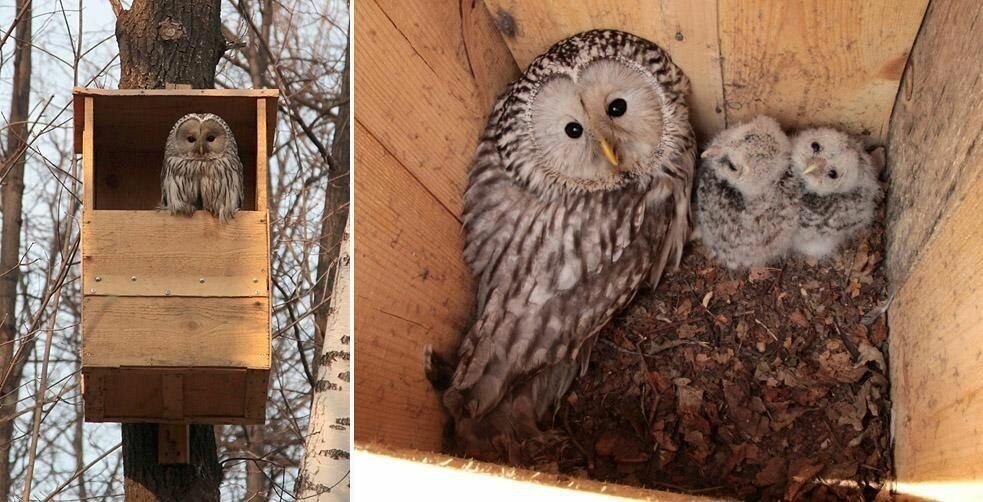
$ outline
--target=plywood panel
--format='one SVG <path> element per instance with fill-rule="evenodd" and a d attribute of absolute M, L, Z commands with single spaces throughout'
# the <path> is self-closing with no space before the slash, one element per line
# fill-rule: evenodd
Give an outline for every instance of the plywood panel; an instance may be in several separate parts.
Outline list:
<path fill-rule="evenodd" d="M 539 472 L 434 453 L 408 449 L 399 449 L 377 444 L 357 443 L 353 460 L 357 472 L 368 472 L 387 479 L 397 479 L 409 485 L 400 485 L 402 490 L 411 493 L 425 492 L 438 483 L 441 488 L 440 493 L 449 495 L 435 500 L 450 500 L 450 494 L 480 493 L 483 500 L 555 500 L 571 501 L 644 500 L 666 502 L 709 501 L 714 499 L 635 487 Z M 393 492 L 382 487 L 366 486 L 366 499 L 382 500 Z"/>
<path fill-rule="evenodd" d="M 983 61 L 983 3 L 973 0 L 932 2 L 912 53 L 893 114 L 888 152 L 891 183 L 888 195 L 887 261 L 889 278 L 895 286 L 902 284 L 944 216 L 960 201 L 983 174 L 983 164 L 980 160 L 980 146 L 983 142 L 983 81 L 980 77 Z"/>
<path fill-rule="evenodd" d="M 379 440 L 391 445 L 429 449 L 440 449 L 443 414 L 438 398 L 424 377 L 423 364 L 423 346 L 429 342 L 446 355 L 452 353 L 466 324 L 472 298 L 469 286 L 469 275 L 461 258 L 460 223 L 357 121 L 356 136 L 355 218 L 356 237 L 355 250 L 355 389 L 355 435 L 358 440 Z"/>
<path fill-rule="evenodd" d="M 112 368 L 88 367 L 83 369 L 83 392 L 86 422 L 145 422 L 179 424 L 184 423 L 263 423 L 265 419 L 265 408 L 269 370 L 214 368 Z"/>
<path fill-rule="evenodd" d="M 691 80 L 693 88 L 690 104 L 694 126 L 700 134 L 712 134 L 723 127 L 724 119 L 717 28 L 717 1 L 703 0 L 680 2 L 660 2 L 644 0 L 618 1 L 601 0 L 545 2 L 532 2 L 520 0 L 485 0 L 518 64 L 524 69 L 535 57 L 544 52 L 553 44 L 576 33 L 596 28 L 612 28 L 630 32 L 655 42 L 665 49 Z"/>
<path fill-rule="evenodd" d="M 460 47 L 476 47 L 474 54 L 485 54 L 494 49 L 479 49 L 502 43 L 491 30 L 482 31 L 473 27 L 482 25 L 471 18 L 469 23 L 460 25 L 469 29 L 467 37 L 457 30 L 445 19 L 450 14 L 460 14 L 470 4 L 447 0 L 422 4 L 417 8 L 393 2 L 384 7 L 403 10 L 395 17 L 374 0 L 358 2 L 356 9 L 356 54 L 355 85 L 358 95 L 354 112 L 361 124 L 445 206 L 453 213 L 459 213 L 465 182 L 465 173 L 490 107 L 487 89 L 504 85 L 506 75 L 515 74 L 514 62 L 508 59 L 485 57 L 479 61 L 485 67 L 479 72 L 464 71 L 469 59 L 458 52 Z M 420 34 L 432 26 L 434 30 L 424 37 Z M 478 77 L 491 78 L 489 82 L 477 81 Z"/>
<path fill-rule="evenodd" d="M 240 211 L 231 222 L 224 224 L 204 211 L 196 212 L 192 217 L 172 216 L 163 211 L 84 211 L 82 224 L 83 290 L 85 295 L 267 297 L 268 258 L 266 212 Z"/>
<path fill-rule="evenodd" d="M 983 412 L 983 250 L 983 228 L 978 221 L 983 211 L 983 178 L 978 177 L 961 202 L 940 221 L 936 235 L 896 296 L 889 310 L 891 370 L 896 474 L 901 483 L 957 481 L 983 483 L 983 428 L 979 425 Z"/>
<path fill-rule="evenodd" d="M 927 0 L 882 0 L 859 2 L 848 0 L 800 0 L 777 2 L 769 0 L 720 2 L 719 21 L 720 48 L 723 59 L 723 81 L 728 125 L 763 113 L 772 114 L 785 126 L 798 127 L 814 124 L 829 124 L 843 127 L 852 132 L 869 134 L 873 143 L 883 143 L 886 137 L 890 115 L 906 60 L 925 11 Z"/>
<path fill-rule="evenodd" d="M 83 300 L 83 318 L 82 362 L 84 367 L 138 366 L 206 366 L 268 369 L 270 365 L 270 342 L 269 301 L 266 297 L 244 298 L 130 297 L 85 296 Z"/>

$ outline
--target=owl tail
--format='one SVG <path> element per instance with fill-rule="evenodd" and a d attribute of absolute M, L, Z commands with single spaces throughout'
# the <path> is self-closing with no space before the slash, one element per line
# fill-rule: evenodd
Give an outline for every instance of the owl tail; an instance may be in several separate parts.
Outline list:
<path fill-rule="evenodd" d="M 481 460 L 492 461 L 506 459 L 513 463 L 526 463 L 528 459 L 523 458 L 522 444 L 527 441 L 537 441 L 542 439 L 553 420 L 553 416 L 576 376 L 581 372 L 582 366 L 581 362 L 569 362 L 547 367 L 515 387 L 492 408 L 481 416 L 471 416 L 467 408 L 468 393 L 452 387 L 445 392 L 443 402 L 450 413 L 454 424 L 451 450 L 460 455 Z"/>

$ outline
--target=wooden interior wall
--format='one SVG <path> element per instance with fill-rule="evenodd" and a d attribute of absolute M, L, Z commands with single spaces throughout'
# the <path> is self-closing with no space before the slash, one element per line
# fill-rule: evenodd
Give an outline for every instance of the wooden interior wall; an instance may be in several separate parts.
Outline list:
<path fill-rule="evenodd" d="M 690 102 L 694 125 L 703 138 L 762 112 L 773 115 L 788 128 L 820 123 L 841 126 L 857 134 L 869 134 L 873 143 L 883 143 L 901 75 L 928 0 L 876 0 L 861 2 L 846 0 L 654 1 L 568 0 L 552 2 L 532 2 L 520 0 L 484 0 L 521 69 L 537 55 L 562 38 L 592 28 L 619 28 L 647 38 L 663 46 L 694 83 Z"/>
<path fill-rule="evenodd" d="M 376 440 L 395 446 L 432 450 L 441 448 L 442 412 L 438 399 L 423 375 L 423 346 L 431 342 L 439 352 L 452 353 L 459 335 L 466 325 L 471 301 L 469 278 L 461 257 L 459 216 L 466 169 L 485 117 L 497 93 L 519 72 L 483 4 L 464 1 L 405 2 L 398 0 L 361 0 L 356 3 L 355 142 L 356 271 L 355 276 L 355 387 L 356 441 Z"/>
<path fill-rule="evenodd" d="M 932 1 L 910 59 L 892 119 L 888 152 L 889 178 L 887 267 L 896 295 L 889 311 L 896 473 L 902 491 L 906 483 L 943 482 L 983 482 L 983 434 L 978 417 L 983 416 L 983 259 L 983 227 L 978 220 L 983 212 L 983 166 L 978 149 L 983 135 L 983 80 L 979 77 L 983 62 L 983 4 L 974 0 Z"/>

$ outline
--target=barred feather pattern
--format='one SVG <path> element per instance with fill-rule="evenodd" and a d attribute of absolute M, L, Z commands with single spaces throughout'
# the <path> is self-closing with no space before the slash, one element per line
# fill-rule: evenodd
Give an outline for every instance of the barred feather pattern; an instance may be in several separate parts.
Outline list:
<path fill-rule="evenodd" d="M 798 230 L 795 237 L 797 250 L 811 256 L 824 256 L 834 251 L 845 241 L 865 228 L 873 221 L 875 209 L 883 197 L 883 192 L 874 176 L 871 172 L 873 168 L 869 166 L 869 160 L 862 158 L 862 165 L 865 171 L 861 183 L 849 192 L 823 195 L 810 192 L 803 188 L 798 216 Z"/>
<path fill-rule="evenodd" d="M 241 207 L 243 199 L 244 183 L 244 171 L 233 132 L 226 122 L 216 115 L 207 113 L 185 115 L 174 124 L 165 146 L 165 157 L 161 173 L 161 208 L 167 209 L 170 213 L 190 215 L 195 211 L 203 209 L 208 211 L 223 223 L 227 223 Z M 177 146 L 181 138 L 177 138 L 178 129 L 189 120 L 205 121 L 209 120 L 218 123 L 224 131 L 225 148 L 220 154 L 183 152 Z"/>
<path fill-rule="evenodd" d="M 689 227 L 689 202 L 693 172 L 695 143 L 685 103 L 689 81 L 658 46 L 629 34 L 606 29 L 579 34 L 561 42 L 531 64 L 528 70 L 496 103 L 474 157 L 464 201 L 465 260 L 476 280 L 475 319 L 460 345 L 458 366 L 442 401 L 454 420 L 458 452 L 481 459 L 511 454 L 515 442 L 540 436 L 548 418 L 577 376 L 585 371 L 598 331 L 627 303 L 646 280 L 657 283 L 668 263 L 678 265 Z M 535 155 L 521 127 L 528 96 L 549 73 L 603 58 L 621 59 L 644 66 L 659 90 L 664 112 L 664 136 L 657 156 L 626 174 L 616 183 L 598 187 L 575 186 L 537 171 Z"/>

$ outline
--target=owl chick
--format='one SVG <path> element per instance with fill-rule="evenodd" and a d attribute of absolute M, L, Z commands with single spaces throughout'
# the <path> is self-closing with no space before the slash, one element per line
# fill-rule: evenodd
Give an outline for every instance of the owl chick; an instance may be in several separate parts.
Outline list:
<path fill-rule="evenodd" d="M 600 29 L 576 35 L 558 43 L 534 61 L 495 104 L 472 163 L 464 203 L 465 260 L 476 280 L 475 320 L 461 342 L 456 368 L 442 400 L 452 417 L 459 453 L 487 459 L 515 453 L 515 442 L 540 437 L 558 403 L 576 377 L 585 371 L 598 332 L 632 297 L 645 279 L 657 282 L 667 264 L 678 264 L 687 233 L 690 190 L 695 160 L 695 143 L 686 105 L 689 81 L 661 48 L 629 33 Z"/>
<path fill-rule="evenodd" d="M 873 157 L 867 154 L 859 141 L 842 132 L 828 128 L 815 128 L 802 131 L 792 139 L 792 166 L 801 181 L 802 192 L 797 231 L 794 240 L 794 249 L 807 256 L 819 258 L 824 257 L 836 250 L 842 242 L 871 223 L 875 209 L 882 197 L 882 191 L 877 179 L 877 173 L 883 165 L 882 151 Z"/>
<path fill-rule="evenodd" d="M 753 121 L 722 131 L 702 154 L 703 160 L 698 171 L 695 206 L 695 217 L 701 239 L 707 252 L 729 269 L 762 265 L 785 254 L 788 250 L 795 230 L 797 185 L 789 167 L 790 141 L 777 122 L 768 116 L 758 116 Z"/>
<path fill-rule="evenodd" d="M 233 133 L 225 121 L 214 114 L 188 114 L 178 120 L 172 128 L 165 146 L 165 156 L 161 173 L 161 208 L 165 208 L 172 214 L 192 214 L 195 210 L 204 209 L 220 219 L 221 223 L 227 223 L 241 207 L 243 196 L 243 168 Z"/>

